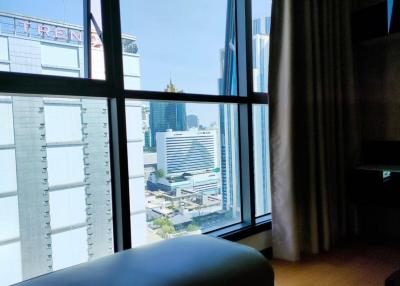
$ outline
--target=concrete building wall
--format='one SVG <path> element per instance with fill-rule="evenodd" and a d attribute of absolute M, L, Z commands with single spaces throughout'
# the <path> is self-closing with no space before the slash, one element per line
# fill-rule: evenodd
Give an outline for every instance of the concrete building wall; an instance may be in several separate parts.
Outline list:
<path fill-rule="evenodd" d="M 143 148 L 144 135 L 142 131 L 142 104 L 139 102 L 131 101 L 127 101 L 126 105 L 127 129 L 129 176 L 130 199 L 131 217 L 132 243 L 133 247 L 142 245 L 146 243 L 147 239 L 146 206 L 145 203 L 144 161 Z"/>
<path fill-rule="evenodd" d="M 60 269 L 103 256 L 113 252 L 113 236 L 108 114 L 107 101 L 102 99 L 85 99 L 83 93 L 81 99 L 62 98 L 56 95 L 52 97 L 12 96 L 0 94 L 0 180 L 0 260 L 0 285 L 7 285 L 51 271 Z M 58 42 L 53 39 L 14 34 L 0 28 L 0 70 L 17 72 L 75 77 L 84 77 L 83 47 L 77 43 Z M 134 217 L 135 239 L 140 239 L 140 234 L 145 234 L 146 220 L 144 202 L 144 192 L 143 149 L 138 147 L 130 161 L 130 165 L 137 163 L 138 169 L 131 179 L 133 181 L 131 198 L 133 209 L 140 209 L 140 215 Z M 124 67 L 126 82 L 129 88 L 140 89 L 140 78 L 139 55 L 124 54 Z M 102 49 L 94 48 L 92 52 L 94 78 L 104 79 L 104 62 Z M 134 117 L 141 116 L 141 106 L 130 110 Z M 135 134 L 135 125 L 141 126 L 141 121 L 134 120 L 130 126 Z M 142 131 L 139 127 L 140 131 L 135 135 L 143 146 Z M 49 21 L 45 25 L 53 25 Z"/>

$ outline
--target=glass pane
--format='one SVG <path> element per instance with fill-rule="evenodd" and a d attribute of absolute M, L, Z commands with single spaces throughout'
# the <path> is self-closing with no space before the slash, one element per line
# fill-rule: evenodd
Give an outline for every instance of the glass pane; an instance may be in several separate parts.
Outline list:
<path fill-rule="evenodd" d="M 48 183 L 50 187 L 78 183 L 83 183 L 85 179 L 84 168 L 83 146 L 70 146 L 66 147 L 62 146 L 63 147 L 47 148 L 47 152 L 48 178 Z"/>
<path fill-rule="evenodd" d="M 19 236 L 18 207 L 18 200 L 17 196 L 11 196 L 0 199 L 0 221 L 2 222 L 0 232 L 0 241 L 8 240 L 15 238 Z"/>
<path fill-rule="evenodd" d="M 0 245 L 0 276 L 1 278 L 0 285 L 9 285 L 14 284 L 22 280 L 22 275 L 21 252 L 21 247 L 19 242 L 16 242 L 7 244 L 3 245 Z"/>
<path fill-rule="evenodd" d="M 148 1 L 136 0 L 120 0 L 121 10 L 121 21 L 123 37 L 123 57 L 126 89 L 176 92 L 165 85 L 171 80 L 179 85 L 177 92 L 218 95 L 219 94 L 236 95 L 236 62 L 235 51 L 236 39 L 235 35 L 234 0 L 204 0 L 200 1 L 192 0 L 185 1 L 177 0 L 152 0 Z"/>
<path fill-rule="evenodd" d="M 253 88 L 255 92 L 268 93 L 268 83 L 269 61 L 270 38 L 271 20 L 271 16 L 272 0 L 252 0 L 252 17 L 253 21 L 252 30 L 253 64 Z"/>
<path fill-rule="evenodd" d="M 79 188 L 74 188 L 56 191 L 50 193 L 50 203 L 51 225 L 52 229 L 57 229 L 73 225 L 84 224 L 86 223 L 86 195 L 84 186 Z"/>
<path fill-rule="evenodd" d="M 268 105 L 253 105 L 253 123 L 254 157 L 254 168 L 256 199 L 256 216 L 260 216 L 271 212 L 271 198 L 270 189 L 269 146 L 268 109 Z"/>
<path fill-rule="evenodd" d="M 58 97 L 48 98 L 29 96 L 0 96 L 0 117 L 4 123 L 0 125 L 0 134 L 5 135 L 0 142 L 0 247 L 0 285 L 8 285 L 2 283 L 14 283 L 49 272 L 98 258 L 113 253 L 113 235 L 108 123 L 107 100 L 80 98 L 75 99 Z M 12 257 L 12 270 L 3 257 Z"/>
<path fill-rule="evenodd" d="M 10 100 L 6 98 L 2 98 L 4 99 L 0 102 L 0 123 L 1 121 L 0 128 L 0 144 L 2 145 L 13 144 L 14 136 L 13 129 L 12 108 L 11 103 L 10 105 Z"/>
<path fill-rule="evenodd" d="M 17 190 L 16 175 L 15 152 L 15 150 L 10 146 L 4 147 L 5 145 L 2 147 L 6 149 L 1 150 L 1 144 L 0 146 L 0 163 L 1 161 L 0 168 L 0 194 L 3 193 L 15 192 Z"/>
<path fill-rule="evenodd" d="M 189 234 L 206 232 L 236 223 L 241 222 L 240 205 L 239 158 L 238 150 L 237 105 L 223 104 L 200 104 L 176 102 L 145 102 L 126 100 L 127 133 L 129 164 L 132 243 L 134 247 L 164 239 Z"/>
<path fill-rule="evenodd" d="M 42 0 L 38 1 L 22 0 L 14 0 L 12 1 L 0 1 L 0 70 L 4 71 L 84 78 L 88 77 L 88 68 L 85 68 L 85 55 L 84 50 L 89 48 L 85 46 L 84 11 L 84 0 Z M 91 36 L 92 78 L 104 79 L 104 58 L 103 47 L 99 36 L 101 32 L 101 25 L 100 0 L 91 0 L 92 18 L 90 30 Z M 95 22 L 99 24 L 97 29 Z"/>
<path fill-rule="evenodd" d="M 88 236 L 86 227 L 81 228 L 65 231 L 52 235 L 52 260 L 53 264 L 52 266 L 54 271 L 58 270 L 75 265 L 81 263 L 89 261 Z"/>

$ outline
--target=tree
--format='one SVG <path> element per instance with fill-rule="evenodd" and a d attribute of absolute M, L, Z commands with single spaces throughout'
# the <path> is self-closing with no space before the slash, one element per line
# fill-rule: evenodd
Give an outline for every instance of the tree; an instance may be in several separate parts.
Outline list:
<path fill-rule="evenodd" d="M 190 224 L 186 229 L 187 232 L 192 232 L 196 231 L 200 229 L 199 226 L 198 226 L 194 224 Z"/>
<path fill-rule="evenodd" d="M 156 177 L 159 178 L 164 178 L 165 176 L 165 171 L 162 169 L 157 169 L 155 172 Z"/>
<path fill-rule="evenodd" d="M 168 218 L 164 217 L 160 217 L 156 219 L 153 222 L 153 224 L 159 227 L 161 227 L 165 225 L 171 225 L 171 226 L 173 225 L 171 221 Z"/>
<path fill-rule="evenodd" d="M 165 237 L 168 234 L 172 234 L 176 232 L 175 228 L 174 227 L 174 226 L 167 225 L 163 225 L 160 230 L 161 230 L 161 232 Z"/>
<path fill-rule="evenodd" d="M 166 238 L 169 234 L 173 234 L 176 232 L 175 228 L 172 223 L 168 218 L 164 217 L 159 217 L 161 218 L 158 218 L 153 221 L 153 224 L 159 227 L 159 228 L 157 231 L 158 235 L 159 235 L 164 238 Z"/>

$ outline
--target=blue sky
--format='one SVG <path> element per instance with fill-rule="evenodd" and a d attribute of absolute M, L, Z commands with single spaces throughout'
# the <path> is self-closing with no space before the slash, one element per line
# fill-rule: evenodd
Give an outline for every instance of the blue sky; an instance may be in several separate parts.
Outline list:
<path fill-rule="evenodd" d="M 171 77 L 177 88 L 185 92 L 192 93 L 218 94 L 218 79 L 220 75 L 220 64 L 219 55 L 220 49 L 224 47 L 225 33 L 227 0 L 121 0 L 121 18 L 122 32 L 128 34 L 136 36 L 140 54 L 141 76 L 141 85 L 143 90 L 163 90 Z M 9 0 L 0 2 L 0 11 L 18 13 L 53 20 L 82 25 L 82 0 Z M 217 120 L 217 107 L 212 108 L 201 105 L 188 104 L 188 113 L 194 113 L 198 115 L 202 124 L 207 125 Z M 269 15 L 271 7 L 270 0 L 253 0 L 253 18 Z"/>

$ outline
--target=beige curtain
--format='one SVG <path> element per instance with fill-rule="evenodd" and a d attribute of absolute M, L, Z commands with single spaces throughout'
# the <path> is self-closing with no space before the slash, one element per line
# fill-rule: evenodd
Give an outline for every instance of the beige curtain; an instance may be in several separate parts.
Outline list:
<path fill-rule="evenodd" d="M 343 0 L 277 0 L 273 2 L 270 62 L 270 126 L 273 253 L 274 257 L 294 261 L 300 259 L 300 253 L 316 253 L 329 250 L 334 243 L 348 234 L 349 210 L 346 198 L 346 187 L 349 171 L 357 159 L 358 133 L 356 116 L 357 106 L 354 93 L 350 23 L 351 1 Z"/>

